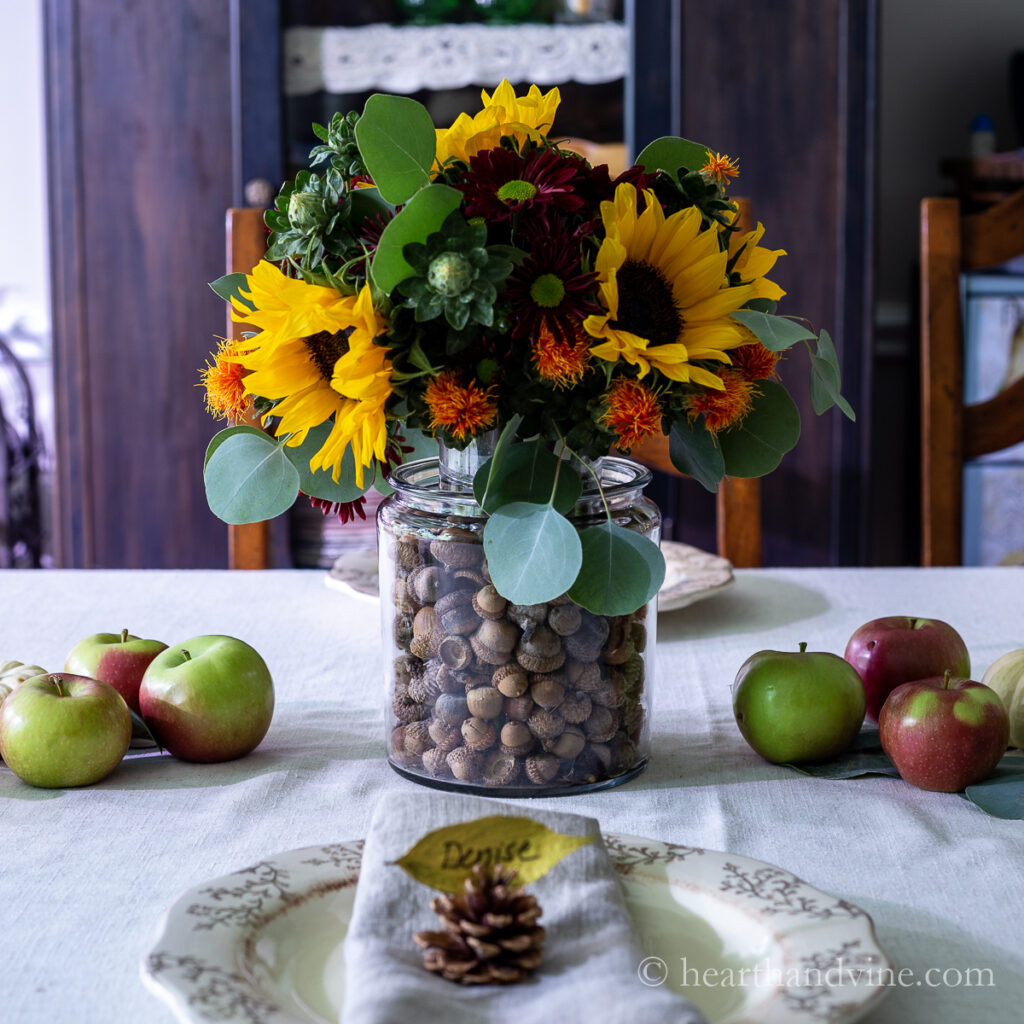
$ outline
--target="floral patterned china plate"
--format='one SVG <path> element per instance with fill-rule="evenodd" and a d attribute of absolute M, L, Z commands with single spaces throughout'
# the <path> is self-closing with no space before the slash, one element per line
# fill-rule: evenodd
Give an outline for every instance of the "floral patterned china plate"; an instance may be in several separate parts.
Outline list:
<path fill-rule="evenodd" d="M 731 562 L 726 559 L 679 542 L 667 541 L 660 544 L 666 563 L 666 576 L 658 595 L 658 609 L 662 612 L 678 609 L 726 589 L 734 580 Z M 343 553 L 336 561 L 326 577 L 327 586 L 360 597 L 375 600 L 379 597 L 379 588 L 376 547 Z"/>
<path fill-rule="evenodd" d="M 682 991 L 703 1010 L 710 1024 L 846 1024 L 860 1019 L 885 996 L 884 977 L 891 965 L 877 943 L 870 916 L 852 904 L 815 889 L 780 868 L 740 856 L 628 836 L 604 836 L 647 955 L 636 967 L 641 982 Z M 155 945 L 141 966 L 144 983 L 186 1023 L 218 1021 L 242 1024 L 332 1024 L 339 1019 L 344 987 L 343 942 L 351 912 L 364 843 L 355 841 L 289 851 L 187 891 L 165 914 Z"/>

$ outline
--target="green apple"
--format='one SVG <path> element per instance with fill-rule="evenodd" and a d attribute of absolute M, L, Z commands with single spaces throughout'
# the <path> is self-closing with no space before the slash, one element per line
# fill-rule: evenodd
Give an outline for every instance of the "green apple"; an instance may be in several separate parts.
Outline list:
<path fill-rule="evenodd" d="M 982 684 L 989 687 L 999 695 L 1008 713 L 1010 726 L 1009 741 L 1011 746 L 1024 748 L 1024 647 L 1004 654 L 991 665 L 982 678 Z"/>
<path fill-rule="evenodd" d="M 260 743 L 269 728 L 274 708 L 274 692 L 270 672 L 258 652 L 241 640 L 223 635 L 198 636 L 165 649 L 151 662 L 143 677 L 139 695 L 142 716 L 158 744 L 183 760 L 202 762 L 226 761 L 248 754 Z"/>
<path fill-rule="evenodd" d="M 132 729 L 131 715 L 123 699 L 114 688 L 103 682 L 66 673 L 53 673 L 24 681 L 0 704 L 0 755 L 15 774 L 31 785 L 47 788 L 62 788 L 89 785 L 107 776 L 118 766 L 129 746 Z"/>
<path fill-rule="evenodd" d="M 754 654 L 741 666 L 733 685 L 733 709 L 740 731 L 751 747 L 769 761 L 776 763 L 793 763 L 823 761 L 839 755 L 850 747 L 858 733 L 865 717 L 866 704 L 864 688 L 856 670 L 845 660 L 831 653 L 806 651 L 806 644 L 801 642 L 799 652 L 761 651 Z"/>
<path fill-rule="evenodd" d="M 143 639 L 129 634 L 127 628 L 118 633 L 101 633 L 88 637 L 77 644 L 68 655 L 64 668 L 66 672 L 98 679 L 111 685 L 120 693 L 132 711 L 139 713 L 139 689 L 144 672 L 151 662 L 168 645 L 158 640 Z"/>

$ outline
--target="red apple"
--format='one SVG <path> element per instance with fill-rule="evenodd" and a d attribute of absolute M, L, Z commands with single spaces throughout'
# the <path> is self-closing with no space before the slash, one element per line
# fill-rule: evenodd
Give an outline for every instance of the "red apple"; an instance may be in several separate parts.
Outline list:
<path fill-rule="evenodd" d="M 158 744 L 183 760 L 202 762 L 227 761 L 247 754 L 259 744 L 269 728 L 274 708 L 274 694 L 271 676 L 261 656 L 245 642 L 228 636 L 212 635 L 197 637 L 165 649 L 151 663 L 144 674 L 139 696 L 142 716 Z"/>
<path fill-rule="evenodd" d="M 942 676 L 903 683 L 893 690 L 882 708 L 879 720 L 879 731 L 882 747 L 905 780 L 920 788 L 944 792 L 957 792 L 988 777 L 1005 752 L 1009 736 L 1009 719 L 1001 699 L 991 688 L 970 679 L 952 677 L 948 671 Z"/>
<path fill-rule="evenodd" d="M 900 616 L 889 616 L 870 621 L 855 631 L 847 644 L 844 657 L 857 671 L 864 685 L 868 719 L 877 721 L 881 708 L 894 688 L 906 682 L 942 675 L 947 669 L 960 678 L 970 675 L 970 659 L 965 643 L 953 627 L 941 620 Z"/>
<path fill-rule="evenodd" d="M 130 743 L 132 728 L 130 713 L 122 697 L 114 688 L 103 682 L 66 673 L 52 673 L 24 681 L 0 704 L 0 755 L 15 774 L 33 786 L 52 788 L 89 785 L 107 776 L 120 763 Z"/>
<path fill-rule="evenodd" d="M 121 695 L 132 711 L 139 713 L 139 688 L 146 669 L 151 662 L 167 645 L 160 641 L 145 639 L 130 635 L 125 628 L 120 634 L 100 633 L 84 639 L 74 647 L 68 656 L 64 668 L 66 672 L 98 679 L 114 687 Z"/>

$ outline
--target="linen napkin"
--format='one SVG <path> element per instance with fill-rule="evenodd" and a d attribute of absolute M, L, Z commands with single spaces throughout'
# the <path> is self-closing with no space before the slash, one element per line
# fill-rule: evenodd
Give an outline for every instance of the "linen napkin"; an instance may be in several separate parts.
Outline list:
<path fill-rule="evenodd" d="M 525 1021 L 553 1020 L 558 1022 L 639 1020 L 649 1024 L 701 1024 L 705 1018 L 678 991 L 643 986 L 637 974 L 643 955 L 595 819 L 463 796 L 429 792 L 390 795 L 378 806 L 366 842 L 344 953 L 346 968 L 342 1024 L 393 1024 L 398 1021 L 443 1020 L 448 1024 L 521 1024 Z M 442 927 L 428 904 L 437 891 L 414 879 L 397 863 L 424 835 L 439 828 L 494 815 L 529 818 L 565 835 L 596 837 L 563 858 L 543 876 L 527 886 L 544 910 L 540 922 L 547 931 L 542 964 L 527 980 L 513 985 L 462 986 L 428 972 L 422 965 L 423 952 L 413 943 L 414 932 Z"/>

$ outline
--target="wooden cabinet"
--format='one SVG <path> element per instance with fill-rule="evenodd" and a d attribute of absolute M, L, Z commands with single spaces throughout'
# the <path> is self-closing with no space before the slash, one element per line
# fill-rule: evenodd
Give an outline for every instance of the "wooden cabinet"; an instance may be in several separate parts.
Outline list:
<path fill-rule="evenodd" d="M 220 566 L 226 564 L 226 528 L 207 510 L 200 467 L 213 426 L 194 387 L 223 317 L 220 301 L 205 287 L 224 267 L 224 210 L 243 201 L 244 184 L 257 176 L 278 184 L 284 163 L 280 0 L 215 3 L 204 0 L 46 0 L 52 273 L 58 425 L 60 563 L 66 566 Z M 862 523 L 859 492 L 863 476 L 872 201 L 875 0 L 736 0 L 727 6 L 694 0 L 629 0 L 630 68 L 625 91 L 627 138 L 635 148 L 661 133 L 681 133 L 741 156 L 740 189 L 768 225 L 770 242 L 791 252 L 778 276 L 790 292 L 789 308 L 832 330 L 842 350 L 846 389 L 863 418 L 855 429 L 833 415 L 817 422 L 804 401 L 805 436 L 765 488 L 765 564 L 825 564 L 857 561 Z M 786 371 L 805 377 L 805 360 L 794 354 Z"/>

